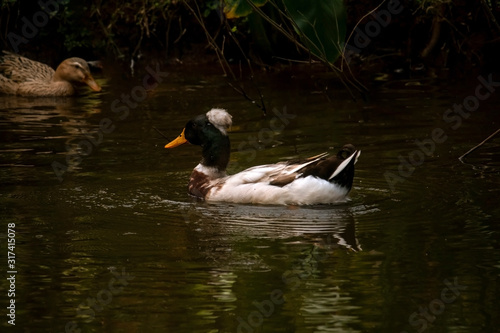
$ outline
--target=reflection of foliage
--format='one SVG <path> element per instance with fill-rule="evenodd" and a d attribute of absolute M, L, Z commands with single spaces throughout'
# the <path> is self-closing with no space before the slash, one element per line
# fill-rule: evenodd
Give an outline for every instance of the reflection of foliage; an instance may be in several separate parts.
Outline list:
<path fill-rule="evenodd" d="M 369 67 L 368 61 L 372 60 L 371 65 L 378 66 L 378 70 L 385 71 L 389 68 L 399 67 L 403 63 L 410 69 L 418 68 L 431 70 L 424 73 L 433 74 L 435 69 L 451 69 L 454 74 L 477 67 L 485 68 L 489 71 L 500 67 L 500 63 L 496 60 L 500 55 L 500 27 L 498 23 L 500 18 L 500 0 L 398 0 L 405 11 L 397 15 L 393 15 L 389 25 L 382 30 L 380 34 L 371 39 L 369 46 L 361 50 L 362 57 L 356 58 L 358 65 L 362 62 Z M 368 11 L 375 7 L 372 0 L 346 0 L 346 5 L 348 12 L 348 30 L 352 29 L 359 20 L 361 29 L 373 19 L 372 15 L 365 16 Z M 389 1 L 381 2 L 380 10 L 386 9 Z M 385 70 L 379 67 L 386 66 Z M 447 70 L 441 73 L 446 75 Z M 394 61 L 388 61 L 391 57 Z"/>
<path fill-rule="evenodd" d="M 298 0 L 293 1 L 288 0 L 284 1 L 287 12 L 293 20 L 299 33 L 312 53 L 332 63 L 337 59 L 340 54 L 344 44 L 346 29 L 346 22 L 345 9 L 342 0 L 338 1 L 327 0 L 306 2 Z"/>
<path fill-rule="evenodd" d="M 69 6 L 69 0 L 61 1 L 61 7 L 59 13 L 60 24 L 58 26 L 58 32 L 64 36 L 64 47 L 70 51 L 76 48 L 88 48 L 93 46 L 91 43 L 92 32 L 90 31 L 88 26 L 83 23 L 81 13 L 86 10 L 88 10 L 87 6 L 79 4 L 79 6 Z M 78 24 L 74 23 L 78 22 Z"/>
<path fill-rule="evenodd" d="M 166 15 L 171 8 L 172 0 L 157 1 L 153 0 L 138 0 L 127 2 L 121 2 L 117 9 L 117 3 L 99 0 L 94 0 L 90 3 L 72 1 L 64 10 L 61 15 L 64 24 L 59 27 L 60 32 L 66 36 L 65 45 L 68 49 L 81 46 L 89 47 L 90 34 L 88 30 L 90 26 L 84 21 L 97 22 L 92 27 L 94 34 L 100 35 L 104 38 L 93 40 L 94 46 L 101 48 L 109 46 L 118 57 L 123 57 L 124 48 L 128 50 L 132 57 L 138 54 L 145 38 L 160 37 L 155 35 L 157 27 L 164 24 L 167 19 Z M 83 21 L 78 26 L 73 26 L 75 22 Z"/>
<path fill-rule="evenodd" d="M 250 42 L 258 52 L 258 56 L 273 61 L 280 58 L 288 61 L 308 59 L 312 62 L 318 60 L 335 73 L 350 91 L 350 87 L 362 93 L 366 88 L 357 81 L 350 71 L 345 72 L 334 64 L 343 51 L 346 29 L 346 15 L 343 0 L 319 0 L 313 1 L 291 0 L 225 0 L 225 16 L 229 19 L 245 17 L 248 31 L 247 36 L 237 36 L 234 32 L 242 29 L 236 29 L 241 21 L 224 22 L 227 32 L 249 65 L 251 61 L 241 46 L 241 42 L 237 37 L 251 37 Z M 230 72 L 232 77 L 236 79 L 227 61 L 225 53 L 225 39 L 222 45 L 211 34 L 204 21 L 198 5 L 190 6 L 191 1 L 184 0 L 185 5 L 189 8 L 198 21 L 205 32 L 211 46 L 216 52 L 220 62 L 226 73 Z M 236 90 L 248 98 L 242 88 Z"/>
<path fill-rule="evenodd" d="M 15 0 L 3 0 L 0 6 L 0 9 L 5 10 L 3 9 L 8 9 L 17 1 Z"/>
<path fill-rule="evenodd" d="M 269 0 L 225 0 L 225 12 L 227 18 L 232 19 L 246 16 L 253 12 L 253 6 L 260 7 L 266 4 Z"/>
<path fill-rule="evenodd" d="M 374 17 L 368 13 L 375 8 L 371 0 L 184 0 L 133 0 L 125 2 L 96 0 L 83 1 L 73 0 L 57 0 L 58 10 L 50 15 L 48 23 L 40 28 L 36 36 L 20 46 L 20 53 L 44 52 L 56 57 L 65 57 L 68 53 L 93 56 L 106 54 L 123 59 L 136 58 L 146 52 L 156 56 L 174 53 L 180 57 L 191 52 L 205 49 L 191 47 L 207 42 L 204 38 L 207 33 L 214 39 L 210 43 L 211 48 L 219 47 L 232 62 L 242 61 L 269 65 L 281 59 L 292 60 L 318 60 L 334 71 L 340 69 L 333 66 L 343 44 L 346 30 L 351 30 L 360 19 L 360 28 Z M 430 65 L 461 68 L 465 62 L 483 64 L 486 58 L 490 59 L 488 65 L 495 65 L 495 53 L 498 47 L 496 42 L 500 36 L 500 0 L 399 0 L 406 12 L 391 18 L 390 25 L 384 28 L 361 53 L 383 56 L 382 52 L 400 54 L 413 61 L 422 59 Z M 4 49 L 12 49 L 6 36 L 10 32 L 21 34 L 24 19 L 32 20 L 34 14 L 41 10 L 38 2 L 33 6 L 27 6 L 20 0 L 3 0 L 0 6 L 0 38 Z M 388 1 L 381 2 L 381 10 L 387 7 Z M 197 7 L 195 12 L 189 9 Z"/>
<path fill-rule="evenodd" d="M 463 64 L 459 67 L 464 67 L 463 63 L 472 64 L 478 64 L 484 60 L 482 50 L 488 41 L 500 37 L 500 28 L 492 10 L 499 9 L 496 0 L 483 0 L 455 2 L 450 0 L 420 0 L 416 11 L 418 19 L 414 22 L 420 26 L 425 25 L 429 26 L 429 33 L 428 38 L 419 50 L 419 56 L 426 61 L 433 63 L 437 61 L 447 65 L 449 61 Z"/>
<path fill-rule="evenodd" d="M 290 0 L 225 0 L 225 6 L 226 18 L 231 19 L 247 16 L 253 33 L 257 30 L 259 35 L 255 40 L 260 43 L 262 48 L 271 48 L 273 44 L 269 39 L 273 32 L 262 26 L 263 20 L 300 48 L 314 55 L 326 63 L 333 64 L 340 54 L 345 38 L 346 22 L 345 9 L 342 0 L 320 0 L 312 1 Z M 277 54 L 271 50 L 264 50 L 270 53 Z M 257 15 L 249 15 L 253 13 Z"/>
<path fill-rule="evenodd" d="M 66 52 L 84 49 L 93 49 L 100 53 L 111 51 L 116 57 L 133 57 L 138 55 L 140 51 L 149 46 L 153 46 L 159 49 L 168 49 L 169 34 L 177 34 L 182 32 L 181 23 L 177 29 L 171 24 L 176 21 L 182 22 L 182 15 L 178 13 L 180 7 L 177 0 L 133 0 L 125 2 L 96 0 L 87 1 L 67 0 L 57 0 L 58 9 L 50 19 L 47 25 L 40 27 L 40 38 L 35 41 L 30 41 L 28 48 L 36 49 L 42 45 L 49 48 L 52 44 L 59 43 L 56 48 L 63 46 Z M 32 19 L 33 14 L 41 10 L 38 3 L 34 6 L 21 6 L 22 1 L 9 0 L 2 2 L 1 25 L 1 38 L 8 46 L 8 42 L 5 37 L 9 31 L 14 31 L 19 34 L 24 23 L 23 18 Z"/>

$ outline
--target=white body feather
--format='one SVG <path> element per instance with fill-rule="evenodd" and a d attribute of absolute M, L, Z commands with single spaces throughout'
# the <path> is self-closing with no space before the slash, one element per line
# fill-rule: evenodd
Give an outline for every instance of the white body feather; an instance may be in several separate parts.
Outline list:
<path fill-rule="evenodd" d="M 205 197 L 205 201 L 262 204 L 292 204 L 297 205 L 320 204 L 325 204 L 337 202 L 345 198 L 348 193 L 348 189 L 339 186 L 322 179 L 312 176 L 308 176 L 304 178 L 297 178 L 288 184 L 283 186 L 270 185 L 277 175 L 285 173 L 290 169 L 296 169 L 296 165 L 279 164 L 257 166 L 248 169 L 234 175 L 211 180 L 210 183 L 210 188 Z M 207 167 L 200 164 L 194 170 L 205 174 L 210 177 L 213 172 L 212 168 Z"/>

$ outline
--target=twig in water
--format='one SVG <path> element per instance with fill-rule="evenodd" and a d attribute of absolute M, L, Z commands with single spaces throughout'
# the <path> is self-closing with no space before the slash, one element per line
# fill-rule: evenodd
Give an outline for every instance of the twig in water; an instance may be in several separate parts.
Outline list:
<path fill-rule="evenodd" d="M 460 155 L 459 160 L 463 163 L 464 163 L 463 158 L 465 157 L 480 147 L 492 138 L 499 133 L 500 133 L 500 129 L 498 129 L 492 134 L 480 143 L 471 149 L 461 156 Z"/>

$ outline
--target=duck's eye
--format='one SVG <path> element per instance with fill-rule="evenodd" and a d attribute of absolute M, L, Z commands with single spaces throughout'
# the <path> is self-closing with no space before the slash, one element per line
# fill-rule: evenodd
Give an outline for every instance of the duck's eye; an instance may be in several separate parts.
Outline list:
<path fill-rule="evenodd" d="M 83 71 L 83 68 L 81 64 L 77 62 L 72 62 L 71 65 L 74 69 L 81 70 Z"/>

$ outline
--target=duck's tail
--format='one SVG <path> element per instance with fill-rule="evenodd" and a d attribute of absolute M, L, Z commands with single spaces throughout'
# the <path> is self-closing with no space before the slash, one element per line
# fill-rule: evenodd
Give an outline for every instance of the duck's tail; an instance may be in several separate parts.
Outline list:
<path fill-rule="evenodd" d="M 345 144 L 342 148 L 335 156 L 328 157 L 324 154 L 316 156 L 308 162 L 300 165 L 300 169 L 294 169 L 294 171 L 301 172 L 300 177 L 312 176 L 323 179 L 336 184 L 349 190 L 351 189 L 354 176 L 354 164 L 356 163 L 360 153 L 352 144 Z"/>
<path fill-rule="evenodd" d="M 361 151 L 355 150 L 352 154 L 345 159 L 336 169 L 329 178 L 328 181 L 335 183 L 342 187 L 348 188 L 350 190 L 352 187 L 354 175 L 354 170 L 355 170 L 354 166 L 357 160 L 360 155 Z"/>

